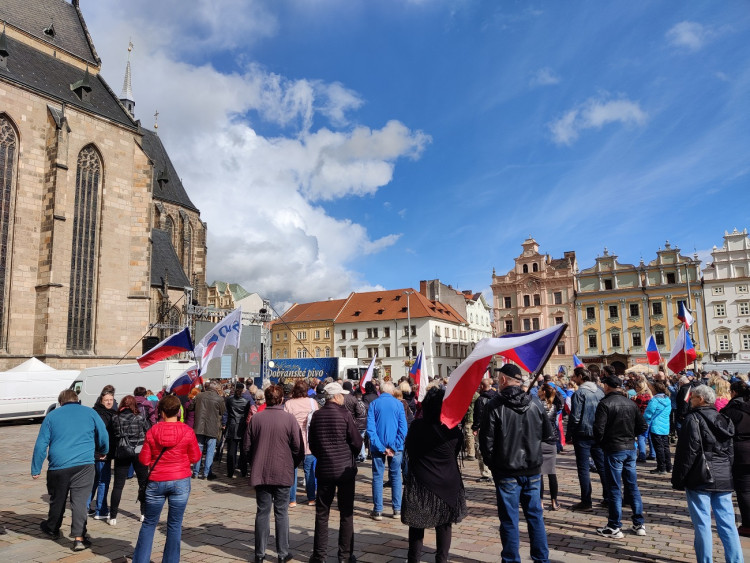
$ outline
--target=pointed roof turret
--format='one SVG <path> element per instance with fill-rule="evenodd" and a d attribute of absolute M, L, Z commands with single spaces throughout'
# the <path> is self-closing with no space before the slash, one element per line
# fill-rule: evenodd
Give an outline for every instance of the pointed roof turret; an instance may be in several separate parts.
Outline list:
<path fill-rule="evenodd" d="M 129 42 L 128 49 L 128 59 L 126 65 L 125 75 L 123 83 L 123 88 L 119 99 L 123 105 L 132 116 L 134 116 L 134 109 L 135 103 L 131 83 L 131 72 L 130 57 L 133 47 L 132 42 Z"/>

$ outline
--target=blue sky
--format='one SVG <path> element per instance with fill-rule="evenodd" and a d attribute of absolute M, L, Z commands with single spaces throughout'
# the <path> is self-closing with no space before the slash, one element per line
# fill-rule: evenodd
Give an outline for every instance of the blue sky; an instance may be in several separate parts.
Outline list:
<path fill-rule="evenodd" d="M 127 3 L 84 2 L 82 7 L 111 85 L 119 93 L 129 37 L 133 39 L 133 85 L 137 114 L 148 127 L 159 109 L 159 132 L 209 230 L 209 278 L 237 282 L 282 304 L 342 296 L 353 290 L 418 286 L 420 279 L 438 278 L 461 289 L 487 290 L 493 267 L 505 274 L 529 233 L 554 257 L 575 249 L 581 268 L 589 267 L 605 245 L 624 262 L 650 261 L 667 239 L 691 255 L 721 244 L 724 230 L 750 227 L 750 14 L 747 2 L 545 2 L 539 3 L 460 0 L 241 0 L 180 2 L 135 0 Z"/>

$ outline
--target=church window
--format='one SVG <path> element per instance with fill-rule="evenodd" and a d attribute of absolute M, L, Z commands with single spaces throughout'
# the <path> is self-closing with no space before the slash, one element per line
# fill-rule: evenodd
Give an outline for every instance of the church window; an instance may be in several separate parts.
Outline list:
<path fill-rule="evenodd" d="M 526 264 L 524 264 L 522 268 L 523 273 L 528 273 L 528 265 Z"/>
<path fill-rule="evenodd" d="M 168 214 L 165 221 L 165 229 L 168 234 L 173 247 L 175 246 L 174 235 L 175 228 L 173 219 Z"/>
<path fill-rule="evenodd" d="M 538 272 L 538 263 L 533 263 L 532 266 L 532 271 L 534 272 Z"/>
<path fill-rule="evenodd" d="M 175 248 L 182 264 L 184 269 L 187 264 L 185 258 L 186 258 L 185 251 L 185 232 L 186 234 L 184 217 L 180 213 L 179 220 L 179 228 L 177 244 Z"/>
<path fill-rule="evenodd" d="M 99 193 L 102 170 L 102 164 L 99 156 L 93 146 L 87 146 L 79 153 L 77 165 L 75 201 L 73 220 L 73 229 L 67 335 L 67 349 L 71 351 L 86 352 L 91 351 L 93 344 L 93 328 L 95 289 L 95 272 L 99 207 Z"/>
<path fill-rule="evenodd" d="M 7 304 L 10 245 L 10 234 L 12 230 L 12 208 L 14 200 L 14 179 L 16 164 L 17 147 L 18 143 L 15 131 L 6 117 L 0 115 L 0 251 L 0 347 L 5 348 L 5 324 Z"/>
<path fill-rule="evenodd" d="M 190 277 L 193 271 L 193 260 L 192 243 L 193 231 L 192 226 L 189 221 L 186 228 L 185 241 L 185 255 L 183 263 L 187 274 Z"/>

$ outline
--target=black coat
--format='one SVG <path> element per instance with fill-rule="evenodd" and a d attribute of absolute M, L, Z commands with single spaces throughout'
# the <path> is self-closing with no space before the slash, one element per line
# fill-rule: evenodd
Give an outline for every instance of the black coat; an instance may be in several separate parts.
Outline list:
<path fill-rule="evenodd" d="M 336 481 L 349 478 L 353 480 L 357 472 L 357 467 L 355 458 L 361 450 L 363 439 L 355 424 L 354 419 L 346 408 L 328 400 L 323 407 L 313 413 L 308 434 L 308 442 L 310 449 L 316 460 L 316 478 L 321 481 Z"/>
<path fill-rule="evenodd" d="M 731 419 L 735 426 L 734 445 L 734 467 L 741 466 L 750 465 L 750 401 L 740 397 L 735 397 L 722 409 L 721 413 L 727 416 Z"/>
<path fill-rule="evenodd" d="M 673 487 L 680 490 L 687 489 L 711 492 L 733 492 L 732 472 L 734 425 L 730 419 L 718 413 L 713 405 L 694 408 L 686 417 L 679 434 L 673 467 L 672 482 Z M 713 476 L 713 483 L 698 482 L 692 478 L 690 471 L 700 456 L 701 448 Z"/>
<path fill-rule="evenodd" d="M 246 407 L 248 402 L 243 396 L 237 397 L 233 395 L 225 399 L 227 416 L 226 433 L 226 439 L 230 440 L 241 440 L 245 432 L 245 421 Z"/>
<path fill-rule="evenodd" d="M 471 427 L 473 431 L 478 431 L 482 422 L 484 407 L 493 399 L 499 395 L 493 388 L 480 393 L 478 398 L 475 400 L 474 404 L 472 425 Z"/>
<path fill-rule="evenodd" d="M 599 401 L 596 411 L 593 430 L 595 439 L 605 452 L 614 452 L 634 449 L 634 443 L 637 436 L 644 433 L 648 427 L 637 405 L 622 393 L 618 391 L 612 391 Z"/>
<path fill-rule="evenodd" d="M 114 407 L 108 410 L 101 402 L 97 401 L 93 408 L 99 414 L 107 429 L 109 437 L 109 447 L 108 458 L 112 458 L 114 455 L 117 443 L 113 425 L 113 419 L 117 416 L 117 412 Z"/>

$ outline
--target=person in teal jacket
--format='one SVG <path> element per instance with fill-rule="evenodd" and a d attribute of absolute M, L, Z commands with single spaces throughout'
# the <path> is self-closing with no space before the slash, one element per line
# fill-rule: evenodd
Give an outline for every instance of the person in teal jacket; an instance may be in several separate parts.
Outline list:
<path fill-rule="evenodd" d="M 81 551 L 91 546 L 86 536 L 87 501 L 93 485 L 95 473 L 94 458 L 105 458 L 109 449 L 109 439 L 106 427 L 100 416 L 92 408 L 79 405 L 77 393 L 67 388 L 58 397 L 59 407 L 51 411 L 43 420 L 34 448 L 31 466 L 32 479 L 39 479 L 45 457 L 48 457 L 47 490 L 50 496 L 48 518 L 40 523 L 41 530 L 51 538 L 58 539 L 67 499 L 69 493 L 72 513 L 71 534 L 75 539 L 73 551 Z"/>
<path fill-rule="evenodd" d="M 656 456 L 657 466 L 651 473 L 658 474 L 665 474 L 672 471 L 671 455 L 669 446 L 670 416 L 672 408 L 672 403 L 669 397 L 666 385 L 660 381 L 652 384 L 654 396 L 649 402 L 643 415 L 646 422 L 649 426 L 649 430 Z"/>

